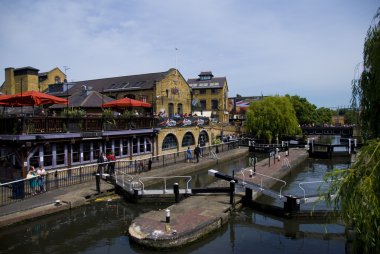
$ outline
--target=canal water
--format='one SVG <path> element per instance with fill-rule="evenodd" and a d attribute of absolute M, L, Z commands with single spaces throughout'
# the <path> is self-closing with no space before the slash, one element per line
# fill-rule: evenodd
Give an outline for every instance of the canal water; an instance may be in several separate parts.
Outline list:
<path fill-rule="evenodd" d="M 132 204 L 120 199 L 115 199 L 97 202 L 81 207 L 10 227 L 0 230 L 0 253 L 47 253 L 51 254 L 58 253 L 158 253 L 155 251 L 143 248 L 130 242 L 126 232 L 132 220 L 140 214 L 153 209 L 162 209 L 167 206 L 149 206 L 145 204 Z M 229 253 L 345 253 L 344 227 L 337 223 L 328 223 L 324 221 L 306 221 L 281 219 L 258 213 L 248 208 L 244 208 L 232 214 L 231 221 L 220 230 L 196 243 L 184 248 L 169 251 L 165 253 L 216 253 L 220 254 Z M 320 160 L 308 159 L 299 168 L 295 169 L 286 181 L 292 182 L 286 190 L 290 192 L 299 188 L 297 183 L 313 179 L 322 179 L 324 174 L 336 167 L 347 167 L 343 160 Z M 215 169 L 225 173 L 231 173 L 248 165 L 248 157 L 217 165 Z M 207 169 L 193 175 L 193 185 L 203 187 L 214 181 L 213 177 L 207 175 Z M 268 199 L 261 201 L 276 203 L 277 201 Z M 319 188 L 314 186 L 314 192 Z"/>

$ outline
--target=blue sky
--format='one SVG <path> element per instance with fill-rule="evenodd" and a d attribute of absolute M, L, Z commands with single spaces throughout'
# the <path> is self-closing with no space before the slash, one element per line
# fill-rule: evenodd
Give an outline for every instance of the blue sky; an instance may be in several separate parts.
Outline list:
<path fill-rule="evenodd" d="M 69 81 L 75 81 L 164 71 L 177 66 L 185 79 L 196 77 L 202 71 L 212 71 L 215 76 L 226 76 L 229 87 L 229 97 L 238 94 L 245 96 L 285 94 L 300 95 L 319 107 L 337 107 L 348 105 L 351 97 L 351 80 L 356 76 L 355 67 L 361 60 L 365 35 L 380 4 L 374 0 L 212 0 L 112 0 L 104 1 L 14 0 L 2 0 L 0 7 L 0 67 L 3 73 L 0 77 L 0 84 L 4 82 L 4 68 L 31 66 L 47 72 L 57 66 L 62 70 L 68 65 L 67 73 Z"/>

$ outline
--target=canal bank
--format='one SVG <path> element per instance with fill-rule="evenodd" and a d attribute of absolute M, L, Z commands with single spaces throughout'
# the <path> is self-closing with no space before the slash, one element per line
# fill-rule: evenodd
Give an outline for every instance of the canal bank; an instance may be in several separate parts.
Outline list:
<path fill-rule="evenodd" d="M 86 182 L 81 184 L 75 185 L 60 189 L 52 190 L 33 197 L 28 199 L 21 200 L 18 202 L 0 207 L 0 228 L 24 221 L 38 218 L 47 215 L 67 210 L 84 205 L 100 197 L 109 195 L 114 192 L 115 186 L 109 182 L 101 181 L 100 188 L 100 193 L 97 192 L 96 187 L 95 176 L 94 181 Z M 137 174 L 136 177 L 151 176 L 185 175 L 198 170 L 215 166 L 221 163 L 235 158 L 247 156 L 248 152 L 248 148 L 240 148 L 218 153 L 216 158 L 210 158 L 206 157 L 200 158 L 199 163 L 193 162 L 188 163 L 182 162 L 172 165 Z M 59 199 L 59 203 L 55 202 Z M 147 181 L 147 186 L 150 184 Z"/>
<path fill-rule="evenodd" d="M 169 223 L 166 210 L 151 211 L 138 217 L 134 220 L 129 228 L 130 239 L 139 244 L 148 247 L 158 249 L 177 248 L 191 243 L 202 238 L 223 226 L 229 219 L 230 211 L 234 209 L 234 205 L 241 202 L 242 197 L 241 193 L 235 196 L 234 204 L 230 204 L 230 197 L 225 194 L 205 194 L 192 196 L 182 201 L 167 208 L 169 212 Z M 256 172 L 277 178 L 281 178 L 290 173 L 293 167 L 307 158 L 307 152 L 303 149 L 292 149 L 286 159 L 288 163 L 284 163 L 280 160 L 270 165 L 269 159 L 265 159 L 257 163 L 255 167 Z M 269 179 L 264 182 L 268 188 L 274 185 L 276 182 Z M 219 181 L 214 185 L 223 186 L 230 183 L 226 181 Z M 252 181 L 261 181 L 256 178 L 252 178 Z M 239 172 L 236 172 L 236 178 L 239 178 Z M 244 180 L 241 176 L 239 180 Z M 254 169 L 253 167 L 245 170 Z"/>

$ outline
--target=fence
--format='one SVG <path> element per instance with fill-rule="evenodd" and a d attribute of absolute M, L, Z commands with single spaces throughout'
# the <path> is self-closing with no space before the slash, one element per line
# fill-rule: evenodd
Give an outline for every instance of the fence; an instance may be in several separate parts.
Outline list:
<path fill-rule="evenodd" d="M 46 175 L 42 178 L 38 177 L 29 179 L 22 179 L 10 182 L 0 184 L 0 206 L 6 205 L 12 203 L 31 197 L 41 192 L 39 182 L 43 180 L 44 191 L 49 191 L 87 182 L 94 181 L 95 183 L 95 172 L 106 173 L 113 173 L 111 161 L 105 163 L 100 163 L 83 165 L 66 169 L 54 170 L 48 171 Z M 186 150 L 178 152 L 136 160 L 122 160 L 116 161 L 114 170 L 117 170 L 125 174 L 135 174 L 146 171 L 152 170 L 179 163 L 186 162 Z M 238 148 L 238 144 L 237 140 L 232 142 L 204 147 L 201 148 L 201 153 L 203 157 L 207 157 L 211 152 L 218 153 Z"/>

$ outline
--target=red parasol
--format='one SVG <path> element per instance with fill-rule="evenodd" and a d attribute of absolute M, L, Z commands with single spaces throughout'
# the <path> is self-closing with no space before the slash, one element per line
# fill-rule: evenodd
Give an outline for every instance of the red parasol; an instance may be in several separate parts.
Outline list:
<path fill-rule="evenodd" d="M 9 106 L 17 106 L 15 107 L 24 106 L 35 106 L 49 104 L 67 104 L 67 100 L 62 98 L 43 93 L 35 91 L 26 91 L 21 94 L 11 95 L 5 95 L 0 97 L 0 105 Z"/>
<path fill-rule="evenodd" d="M 102 107 L 105 108 L 118 108 L 135 107 L 141 107 L 150 108 L 152 104 L 141 101 L 128 98 L 123 98 L 121 99 L 116 100 L 103 104 Z"/>

